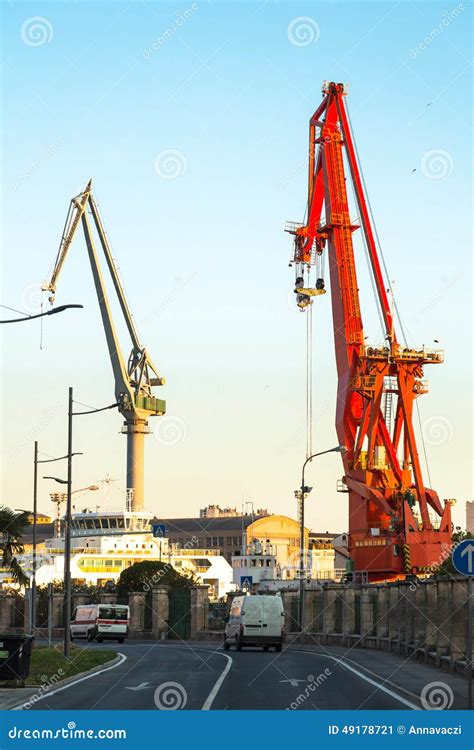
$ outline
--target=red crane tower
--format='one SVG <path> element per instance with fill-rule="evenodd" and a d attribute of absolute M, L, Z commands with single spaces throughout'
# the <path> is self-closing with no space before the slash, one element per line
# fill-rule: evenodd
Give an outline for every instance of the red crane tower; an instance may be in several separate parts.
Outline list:
<path fill-rule="evenodd" d="M 428 391 L 423 376 L 424 365 L 442 363 L 443 351 L 423 348 L 412 349 L 398 341 L 383 275 L 344 99 L 346 94 L 343 83 L 325 82 L 322 89 L 323 100 L 309 122 L 309 171 L 307 220 L 304 224 L 288 223 L 285 229 L 294 236 L 295 291 L 302 310 L 311 303 L 312 296 L 324 292 L 324 281 L 319 273 L 314 285 L 310 277 L 317 270 L 326 247 L 329 261 L 334 336 L 338 381 L 336 415 L 336 427 L 339 443 L 345 446 L 343 488 L 349 495 L 349 548 L 355 576 L 369 581 L 388 580 L 429 572 L 443 561 L 450 544 L 451 530 L 450 501 L 441 502 L 436 492 L 424 484 L 413 425 L 414 399 Z M 377 302 L 383 323 L 385 342 L 379 347 L 367 346 L 364 334 L 352 234 L 361 227 L 367 249 Z M 351 221 L 346 185 L 345 161 L 348 167 L 361 224 Z"/>

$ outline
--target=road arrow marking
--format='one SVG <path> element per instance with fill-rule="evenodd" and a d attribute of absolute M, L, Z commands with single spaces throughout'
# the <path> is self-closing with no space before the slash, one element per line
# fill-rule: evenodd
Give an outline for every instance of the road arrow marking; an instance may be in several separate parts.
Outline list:
<path fill-rule="evenodd" d="M 464 557 L 466 554 L 468 557 L 468 573 L 472 573 L 474 568 L 473 567 L 474 544 L 468 544 L 463 550 L 460 554 L 460 557 Z"/>
<path fill-rule="evenodd" d="M 151 686 L 149 682 L 143 682 L 136 686 L 126 686 L 126 690 L 127 689 L 135 691 L 146 689 Z"/>
<path fill-rule="evenodd" d="M 299 682 L 304 683 L 308 681 L 304 679 L 289 678 L 291 679 L 281 680 L 278 682 L 283 683 L 287 682 L 290 683 L 293 687 L 297 687 Z"/>

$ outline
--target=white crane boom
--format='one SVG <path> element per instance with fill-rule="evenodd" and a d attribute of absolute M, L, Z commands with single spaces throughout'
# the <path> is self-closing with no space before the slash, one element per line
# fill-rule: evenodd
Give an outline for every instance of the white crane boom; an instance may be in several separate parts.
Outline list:
<path fill-rule="evenodd" d="M 127 436 L 127 496 L 132 510 L 139 511 L 143 509 L 144 499 L 144 435 L 149 432 L 147 419 L 151 416 L 162 416 L 165 412 L 165 401 L 154 396 L 151 387 L 164 385 L 165 379 L 161 377 L 138 336 L 106 235 L 92 191 L 90 180 L 84 191 L 71 200 L 70 206 L 55 264 L 50 280 L 42 285 L 42 290 L 50 292 L 50 303 L 54 303 L 57 282 L 68 252 L 80 222 L 82 222 L 86 243 L 115 381 L 115 395 L 120 411 L 125 418 L 122 430 Z M 132 349 L 126 367 L 113 319 L 87 213 L 89 208 L 94 223 L 132 343 Z"/>

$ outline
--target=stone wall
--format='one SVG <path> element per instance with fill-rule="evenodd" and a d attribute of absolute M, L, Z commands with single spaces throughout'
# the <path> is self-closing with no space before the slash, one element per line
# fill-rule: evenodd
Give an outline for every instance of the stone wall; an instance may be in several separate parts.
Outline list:
<path fill-rule="evenodd" d="M 449 668 L 462 671 L 466 663 L 467 623 L 467 579 L 461 576 L 435 581 L 403 581 L 387 584 L 357 585 L 335 585 L 318 586 L 309 584 L 306 591 L 304 635 L 298 635 L 297 616 L 298 591 L 283 591 L 282 596 L 284 602 L 286 631 L 289 638 L 295 641 L 389 650 Z"/>
<path fill-rule="evenodd" d="M 170 609 L 169 598 L 169 587 L 157 584 L 151 591 L 151 629 L 145 630 L 145 613 L 148 606 L 146 592 L 129 592 L 128 603 L 130 607 L 130 624 L 129 637 L 137 639 L 150 638 L 156 640 L 162 640 L 168 638 Z M 0 632 L 10 632 L 26 630 L 28 626 L 28 601 L 23 597 L 0 593 Z M 192 588 L 190 592 L 189 620 L 190 624 L 190 639 L 202 637 L 208 628 L 209 608 L 208 586 L 201 585 Z M 54 639 L 63 636 L 63 593 L 53 593 L 49 603 L 49 621 L 37 622 L 36 636 L 47 637 L 49 631 Z M 72 596 L 72 612 L 77 605 L 90 603 L 89 596 L 78 594 Z M 116 602 L 116 594 L 105 593 L 100 595 L 100 603 L 111 604 Z"/>

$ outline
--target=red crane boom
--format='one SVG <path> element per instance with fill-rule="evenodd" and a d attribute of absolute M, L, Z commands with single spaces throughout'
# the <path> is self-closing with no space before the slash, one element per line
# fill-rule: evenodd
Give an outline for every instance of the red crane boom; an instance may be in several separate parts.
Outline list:
<path fill-rule="evenodd" d="M 345 445 L 343 491 L 349 492 L 349 550 L 356 575 L 372 581 L 396 579 L 405 575 L 428 572 L 442 562 L 450 544 L 451 530 L 450 502 L 441 503 L 436 491 L 424 485 L 412 419 L 414 400 L 428 390 L 422 372 L 425 364 L 441 363 L 444 358 L 442 350 L 412 349 L 399 343 L 390 306 L 344 101 L 345 92 L 343 83 L 324 82 L 322 102 L 309 121 L 309 169 L 307 222 L 303 224 L 288 223 L 286 230 L 294 236 L 294 262 L 296 269 L 296 291 L 301 309 L 312 303 L 312 296 L 324 291 L 324 280 L 318 277 L 315 287 L 303 282 L 305 273 L 309 275 L 327 246 L 329 262 L 334 336 L 338 380 L 336 426 L 339 443 Z M 365 343 L 352 234 L 361 227 L 366 245 L 385 337 L 381 347 L 369 347 Z M 346 186 L 345 161 L 348 165 L 361 225 L 351 222 Z"/>

